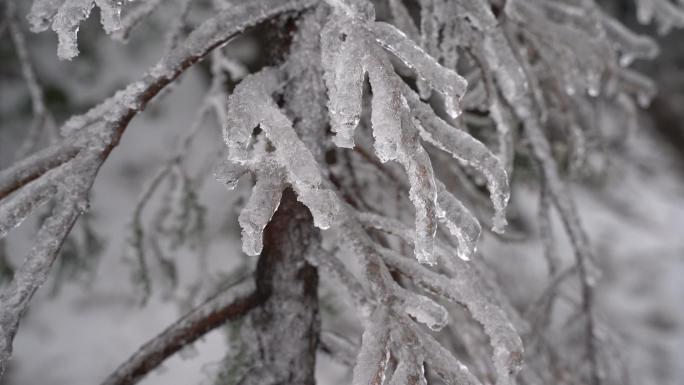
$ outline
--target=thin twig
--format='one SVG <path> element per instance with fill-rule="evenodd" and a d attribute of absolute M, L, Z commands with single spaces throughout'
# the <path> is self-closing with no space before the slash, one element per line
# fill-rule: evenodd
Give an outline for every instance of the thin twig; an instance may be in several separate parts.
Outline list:
<path fill-rule="evenodd" d="M 228 321 L 238 319 L 263 302 L 265 298 L 255 290 L 253 281 L 250 280 L 219 294 L 196 307 L 161 333 L 149 341 L 120 366 L 104 381 L 101 385 L 134 385 L 166 359 L 188 345 L 194 342 L 209 332 L 223 325 Z"/>

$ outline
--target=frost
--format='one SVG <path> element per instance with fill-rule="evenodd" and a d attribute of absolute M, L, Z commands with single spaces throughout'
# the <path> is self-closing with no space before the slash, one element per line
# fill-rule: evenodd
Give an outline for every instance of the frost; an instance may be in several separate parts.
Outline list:
<path fill-rule="evenodd" d="M 0 205 L 0 239 L 5 237 L 8 232 L 21 224 L 32 211 L 37 207 L 47 202 L 55 192 L 54 187 L 48 184 L 41 184 L 28 188 L 24 193 L 16 195 L 7 200 L 3 201 Z"/>
<path fill-rule="evenodd" d="M 110 34 L 120 29 L 121 27 L 121 14 L 123 2 L 125 0 L 95 0 L 96 5 L 99 7 L 101 15 L 101 23 L 106 33 Z"/>
<path fill-rule="evenodd" d="M 110 34 L 121 28 L 121 22 L 120 17 L 123 0 L 35 0 L 29 13 L 28 18 L 34 32 L 45 31 L 50 23 L 53 31 L 58 35 L 59 43 L 57 52 L 60 59 L 70 60 L 79 54 L 77 39 L 80 24 L 88 18 L 93 7 L 97 4 L 101 14 L 101 23 L 106 33 Z"/>
<path fill-rule="evenodd" d="M 162 0 L 147 0 L 140 2 L 131 10 L 127 12 L 125 16 L 120 21 L 120 27 L 113 33 L 112 37 L 117 40 L 122 41 L 126 41 L 130 32 L 136 25 L 140 23 L 154 11 L 162 2 Z"/>
<path fill-rule="evenodd" d="M 57 55 L 62 59 L 71 59 L 78 55 L 77 35 L 81 23 L 87 19 L 94 5 L 93 0 L 66 0 L 60 8 L 54 18 L 52 25 L 52 29 L 57 33 L 59 42 Z"/>
<path fill-rule="evenodd" d="M 294 189 L 299 198 L 310 210 L 314 218 L 314 224 L 320 228 L 330 227 L 338 210 L 335 194 L 325 188 L 316 162 L 311 153 L 297 136 L 290 121 L 278 108 L 271 97 L 280 86 L 278 70 L 267 67 L 257 74 L 248 76 L 238 85 L 228 101 L 228 120 L 224 129 L 224 139 L 228 148 L 229 156 L 237 162 L 248 166 L 250 162 L 248 155 L 253 129 L 259 126 L 275 149 L 271 152 L 262 151 L 261 156 L 269 161 L 259 163 L 267 168 L 267 175 L 272 178 L 278 175 L 278 169 L 282 169 L 286 175 L 285 179 Z M 243 217 L 247 220 L 255 215 L 260 218 L 270 217 L 277 206 L 265 206 L 266 214 L 253 214 Z M 246 250 L 253 251 L 260 247 L 252 243 Z M 253 229 L 245 233 L 252 236 Z M 263 180 L 265 184 L 274 183 Z M 252 161 L 252 168 L 257 165 Z"/>
<path fill-rule="evenodd" d="M 389 3 L 390 10 L 392 14 L 394 23 L 400 31 L 403 31 L 408 37 L 414 41 L 418 41 L 420 37 L 420 32 L 414 23 L 409 11 L 404 4 L 402 0 L 390 0 Z"/>
<path fill-rule="evenodd" d="M 54 17 L 62 4 L 63 4 L 65 0 L 35 0 L 32 4 L 31 10 L 27 18 L 31 26 L 31 32 L 39 32 L 47 30 L 50 26 Z"/>
<path fill-rule="evenodd" d="M 395 370 L 389 383 L 391 385 L 406 385 L 410 384 L 423 385 L 427 383 L 424 377 L 423 369 L 414 362 L 413 361 L 401 360 Z"/>

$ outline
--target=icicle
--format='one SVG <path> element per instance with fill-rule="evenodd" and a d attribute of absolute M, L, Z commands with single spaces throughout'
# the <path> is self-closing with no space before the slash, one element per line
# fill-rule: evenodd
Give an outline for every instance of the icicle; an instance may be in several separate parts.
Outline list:
<path fill-rule="evenodd" d="M 120 29 L 121 27 L 121 11 L 122 5 L 124 0 L 94 0 L 100 10 L 101 16 L 101 23 L 106 33 L 110 34 Z"/>
<path fill-rule="evenodd" d="M 455 236 L 458 242 L 457 253 L 458 257 L 466 261 L 470 260 L 476 249 L 478 240 L 481 232 L 481 227 L 479 222 L 467 208 L 447 190 L 443 183 L 437 182 L 438 195 L 437 202 L 438 208 L 437 215 L 440 220 L 447 228 L 450 233 Z"/>
<path fill-rule="evenodd" d="M 323 183 L 317 163 L 310 151 L 298 137 L 289 120 L 278 108 L 271 96 L 279 86 L 277 69 L 265 68 L 261 72 L 246 77 L 235 89 L 228 102 L 228 121 L 224 129 L 224 139 L 229 150 L 229 154 L 243 152 L 249 144 L 254 127 L 260 126 L 275 148 L 274 157 L 278 165 L 287 171 L 287 180 L 294 188 L 298 197 L 311 211 L 316 226 L 323 229 L 330 227 L 338 210 L 337 199 L 333 192 L 323 187 Z"/>
<path fill-rule="evenodd" d="M 434 264 L 435 260 L 432 254 L 432 247 L 436 226 L 436 190 L 433 170 L 428 156 L 420 143 L 413 121 L 409 116 L 408 106 L 404 97 L 400 94 L 398 85 L 388 72 L 389 63 L 376 59 L 368 64 L 369 78 L 373 92 L 371 119 L 376 146 L 376 150 L 381 160 L 396 160 L 405 168 L 409 181 L 409 196 L 416 210 L 416 224 L 417 240 L 415 246 L 416 257 L 421 263 Z"/>
<path fill-rule="evenodd" d="M 507 174 L 498 158 L 480 142 L 465 132 L 449 125 L 434 114 L 431 109 L 419 100 L 415 94 L 410 94 L 407 90 L 405 94 L 410 105 L 412 112 L 421 123 L 419 127 L 421 136 L 424 140 L 447 152 L 460 161 L 471 166 L 480 172 L 487 180 L 487 184 L 495 210 L 493 231 L 502 232 L 506 224 L 505 210 L 510 194 Z"/>
<path fill-rule="evenodd" d="M 80 24 L 87 19 L 94 5 L 93 0 L 67 0 L 59 9 L 53 20 L 52 29 L 57 33 L 59 41 L 58 48 L 58 58 L 69 60 L 77 56 L 79 52 L 77 44 L 77 36 Z"/>
<path fill-rule="evenodd" d="M 360 120 L 362 109 L 362 99 L 365 74 L 362 65 L 362 48 L 357 40 L 336 27 L 334 22 L 328 22 L 323 32 L 322 51 L 326 84 L 328 88 L 329 100 L 328 106 L 331 120 L 332 131 L 336 134 L 333 140 L 339 147 L 354 148 L 354 131 Z"/>
<path fill-rule="evenodd" d="M 263 245 L 262 238 L 264 229 L 278 208 L 283 191 L 286 187 L 283 180 L 284 175 L 279 175 L 278 170 L 263 170 L 265 171 L 256 173 L 256 182 L 251 195 L 247 203 L 240 213 L 238 220 L 242 229 L 242 249 L 248 255 L 255 256 L 261 253 Z"/>
<path fill-rule="evenodd" d="M 432 330 L 438 331 L 448 324 L 448 312 L 444 307 L 426 296 L 420 295 L 401 289 L 401 294 L 403 301 L 404 311 L 408 314 L 413 317 L 419 322 L 424 324 Z"/>
<path fill-rule="evenodd" d="M 444 96 L 446 111 L 452 118 L 456 118 L 461 112 L 459 104 L 467 88 L 467 81 L 452 70 L 442 67 L 435 59 L 420 48 L 401 31 L 390 24 L 379 22 L 373 25 L 372 30 L 376 40 L 385 48 L 399 58 L 405 64 L 416 71 L 419 77 L 426 81 L 432 89 L 439 92 Z"/>

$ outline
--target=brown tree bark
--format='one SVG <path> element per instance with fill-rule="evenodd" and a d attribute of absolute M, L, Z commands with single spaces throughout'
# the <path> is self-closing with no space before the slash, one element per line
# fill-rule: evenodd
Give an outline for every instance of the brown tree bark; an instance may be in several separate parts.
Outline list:
<path fill-rule="evenodd" d="M 286 189 L 279 207 L 264 233 L 264 248 L 259 260 L 256 272 L 257 291 L 268 298 L 262 305 L 250 312 L 241 332 L 242 337 L 247 339 L 252 359 L 241 383 L 259 385 L 293 384 L 314 385 L 315 355 L 320 331 L 319 308 L 317 295 L 318 277 L 316 269 L 305 261 L 306 253 L 315 252 L 321 236 L 314 227 L 311 215 L 306 207 L 298 201 L 292 190 Z"/>
<path fill-rule="evenodd" d="M 259 260 L 256 272 L 257 291 L 261 291 L 267 300 L 263 305 L 253 310 L 242 327 L 240 333 L 250 352 L 251 361 L 240 360 L 249 366 L 248 372 L 241 370 L 243 378 L 236 383 L 247 385 L 314 385 L 315 358 L 320 332 L 319 308 L 317 292 L 318 282 L 318 271 L 306 261 L 307 254 L 320 252 L 320 234 L 313 224 L 313 219 L 308 209 L 298 201 L 294 192 L 289 188 L 284 191 L 280 205 L 264 232 L 264 247 Z M 283 109 L 294 124 L 295 129 L 300 138 L 319 161 L 323 161 L 323 138 L 326 134 L 327 120 L 327 111 L 321 100 L 325 100 L 325 90 L 320 62 L 320 32 L 325 12 L 320 8 L 300 14 L 294 25 L 295 31 L 290 47 L 288 64 L 283 69 L 287 78 L 283 100 Z"/>

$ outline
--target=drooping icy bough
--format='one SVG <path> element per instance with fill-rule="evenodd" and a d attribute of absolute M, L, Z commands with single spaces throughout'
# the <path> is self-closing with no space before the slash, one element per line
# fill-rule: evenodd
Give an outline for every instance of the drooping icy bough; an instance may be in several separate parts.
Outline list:
<path fill-rule="evenodd" d="M 336 197 L 333 192 L 324 187 L 324 182 L 316 161 L 311 153 L 297 136 L 291 122 L 279 109 L 272 97 L 282 87 L 279 70 L 272 68 L 265 68 L 258 73 L 247 77 L 238 85 L 228 101 L 227 122 L 224 128 L 224 140 L 228 149 L 228 162 L 234 167 L 241 167 L 255 173 L 257 181 L 253 195 L 240 216 L 240 223 L 243 229 L 243 247 L 246 253 L 253 255 L 260 253 L 262 231 L 277 208 L 285 181 L 296 191 L 299 200 L 307 206 L 313 215 L 315 225 L 323 229 L 330 227 L 338 210 Z M 266 138 L 253 139 L 253 132 L 259 126 L 263 131 Z"/>
<path fill-rule="evenodd" d="M 475 320 L 481 324 L 485 333 L 489 336 L 494 354 L 493 359 L 498 376 L 497 384 L 506 384 L 512 381 L 512 374 L 520 369 L 523 349 L 521 339 L 503 308 L 489 297 L 487 285 L 492 284 L 469 263 L 451 258 L 451 248 L 437 241 L 435 252 L 442 266 L 444 266 L 449 276 L 436 273 L 411 260 L 396 257 L 393 252 L 387 249 L 381 251 L 385 262 L 389 266 L 409 278 L 418 286 L 440 297 L 466 307 Z M 400 222 L 395 220 L 368 213 L 359 213 L 359 219 L 365 226 L 383 231 L 397 236 L 409 243 L 415 243 L 415 235 L 412 230 Z"/>
<path fill-rule="evenodd" d="M 407 314 L 437 331 L 448 322 L 446 309 L 428 297 L 419 295 L 395 286 L 387 273 L 372 272 L 381 261 L 377 258 L 382 254 L 367 236 L 360 233 L 359 224 L 345 203 L 337 202 L 335 195 L 327 190 L 316 161 L 296 135 L 291 123 L 275 104 L 274 98 L 282 88 L 282 76 L 279 69 L 267 68 L 242 80 L 228 100 L 224 138 L 228 149 L 227 160 L 217 172 L 217 177 L 231 188 L 246 170 L 255 176 L 256 182 L 251 198 L 240 215 L 239 221 L 243 231 L 243 250 L 249 254 L 259 254 L 263 229 L 277 208 L 282 190 L 289 183 L 298 193 L 299 199 L 310 208 L 316 222 L 321 202 L 313 193 L 324 194 L 324 208 L 339 207 L 340 213 L 327 212 L 325 227 L 338 221 L 346 239 L 354 238 L 359 253 L 366 254 L 368 274 L 380 298 L 396 298 L 396 305 L 392 306 L 389 317 L 393 319 L 399 314 Z M 363 80 L 367 72 L 373 90 L 372 121 L 377 153 L 382 160 L 397 160 L 407 172 L 411 186 L 412 200 L 417 207 L 416 236 L 411 239 L 417 250 L 429 250 L 429 257 L 433 258 L 433 238 L 438 220 L 443 221 L 459 242 L 458 255 L 466 260 L 473 253 L 480 231 L 479 224 L 472 214 L 434 178 L 427 154 L 420 143 L 421 136 L 416 120 L 402 91 L 401 80 L 395 73 L 384 51 L 371 36 L 348 36 L 347 39 L 361 39 L 349 48 L 356 59 L 362 48 L 370 51 L 358 61 L 364 65 L 357 77 L 362 81 L 354 91 L 357 104 L 361 103 Z M 481 143 L 464 133 L 455 143 L 447 143 L 442 146 L 469 149 L 462 157 L 485 174 L 502 175 L 503 179 L 492 183 L 502 195 L 507 187 L 505 172 L 498 163 L 484 161 L 497 159 Z M 358 381 L 376 381 L 384 376 L 386 354 L 380 354 L 376 343 L 365 343 L 354 374 Z M 458 368 L 442 367 L 440 372 L 451 382 L 466 377 L 470 383 L 478 383 L 466 367 L 458 363 Z M 521 347 L 511 343 L 503 345 L 500 339 L 494 338 L 492 344 L 497 347 L 497 357 L 504 352 L 520 355 Z M 504 319 L 492 318 L 490 331 L 498 328 L 509 332 L 509 322 Z M 473 293 L 472 300 L 480 301 L 492 311 L 497 305 Z M 376 337 L 377 322 L 369 321 L 368 341 Z M 351 120 L 359 119 L 361 106 L 352 103 Z M 315 260 L 325 271 L 345 268 L 338 264 L 329 265 Z M 516 364 L 505 364 L 500 373 L 516 372 Z M 426 270 L 418 270 L 414 279 L 427 281 Z M 373 352 L 377 359 L 365 360 L 363 351 Z M 376 315 L 385 313 L 384 305 L 378 305 Z M 420 220 L 428 218 L 433 222 L 427 226 Z M 510 341 L 520 341 L 514 331 Z M 429 214 L 420 218 L 420 208 Z M 441 363 L 437 356 L 431 355 L 431 359 Z M 253 130 L 257 127 L 262 128 L 258 134 Z M 429 344 L 415 349 L 428 349 Z M 414 47 L 414 53 L 423 52 Z M 425 66 L 424 61 L 415 67 Z M 452 357 L 450 363 L 459 361 Z"/>
<path fill-rule="evenodd" d="M 373 95 L 371 105 L 371 121 L 377 157 L 383 162 L 394 160 L 402 165 L 408 176 L 410 197 L 416 212 L 416 234 L 415 253 L 418 260 L 424 263 L 434 264 L 433 245 L 438 217 L 445 218 L 444 200 L 439 200 L 434 174 L 430 160 L 420 141 L 425 131 L 421 126 L 428 120 L 440 120 L 430 107 L 419 100 L 394 71 L 387 54 L 381 47 L 394 55 L 415 72 L 418 78 L 444 97 L 446 111 L 455 119 L 460 113 L 460 101 L 466 89 L 466 81 L 453 71 L 443 67 L 399 30 L 389 24 L 348 17 L 344 12 L 339 11 L 331 15 L 322 34 L 325 78 L 329 93 L 329 111 L 336 144 L 343 147 L 354 147 L 354 130 L 360 122 L 364 82 L 367 75 Z M 504 210 L 509 197 L 507 176 L 498 159 L 481 143 L 463 131 L 453 135 L 445 132 L 440 138 L 428 137 L 435 145 L 455 154 L 459 159 L 481 171 L 486 176 L 496 211 L 495 229 L 500 232 L 505 223 Z M 466 240 L 457 225 L 447 227 L 469 244 L 460 245 L 459 256 L 468 259 L 474 248 L 472 239 Z"/>

